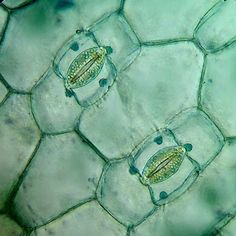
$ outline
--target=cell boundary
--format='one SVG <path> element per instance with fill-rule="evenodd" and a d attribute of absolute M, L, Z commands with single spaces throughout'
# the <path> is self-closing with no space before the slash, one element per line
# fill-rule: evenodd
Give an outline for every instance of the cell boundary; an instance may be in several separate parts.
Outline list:
<path fill-rule="evenodd" d="M 113 163 L 114 164 L 121 162 L 126 161 L 128 160 L 125 158 L 122 159 L 118 160 L 113 160 L 105 165 L 98 183 L 96 191 L 97 200 L 100 205 L 117 221 L 124 226 L 128 228 L 132 227 L 130 228 L 136 227 L 136 226 L 141 224 L 142 223 L 152 215 L 153 215 L 155 211 L 159 208 L 159 205 L 155 205 L 151 198 L 152 197 L 150 193 L 149 195 L 150 199 L 151 200 L 153 204 L 153 208 L 139 220 L 134 224 L 127 224 L 123 222 L 122 222 L 114 215 L 113 214 L 103 203 L 101 199 L 101 198 L 103 194 L 103 190 L 105 178 L 106 173 Z"/>
<path fill-rule="evenodd" d="M 13 7 L 8 7 L 3 3 L 4 6 L 11 11 L 14 11 L 19 10 L 23 8 L 25 9 L 27 7 L 39 1 L 40 0 L 28 0 L 24 2 L 18 6 L 11 8 Z"/>
<path fill-rule="evenodd" d="M 225 141 L 226 136 L 219 125 L 218 124 L 218 123 L 215 118 L 212 118 L 212 115 L 209 114 L 207 110 L 206 112 L 206 108 L 205 110 L 202 105 L 197 107 L 199 108 L 198 109 L 204 113 L 208 118 L 215 126 L 218 130 L 224 139 Z"/>
<path fill-rule="evenodd" d="M 123 14 L 124 8 L 124 7 L 126 0 L 120 0 L 120 5 L 118 11 L 119 14 Z"/>
<path fill-rule="evenodd" d="M 100 207 L 101 205 L 101 207 L 109 216 L 113 218 L 113 220 L 114 220 L 119 223 L 119 224 L 123 226 L 127 229 L 128 226 L 123 223 L 115 217 L 112 213 L 113 212 L 111 212 L 104 206 L 103 205 L 97 198 L 97 201 L 99 205 Z"/>
<path fill-rule="evenodd" d="M 225 216 L 225 219 L 224 217 L 222 224 L 221 221 L 217 228 L 218 231 L 221 231 L 225 227 L 233 220 L 235 220 L 236 216 L 236 211 L 231 214 L 230 212 L 229 214 Z"/>
<path fill-rule="evenodd" d="M 7 30 L 10 19 L 10 11 L 5 7 L 6 6 L 2 4 L 1 6 L 0 4 L 0 6 L 3 10 L 7 12 L 7 16 L 6 21 L 4 25 L 3 30 L 0 36 L 0 49 L 1 51 L 2 44 L 5 38 L 6 30 Z"/>
<path fill-rule="evenodd" d="M 81 130 L 77 128 L 73 131 L 75 131 L 76 134 L 77 132 L 77 134 L 84 142 L 88 144 L 93 151 L 95 151 L 96 154 L 106 163 L 110 160 L 102 153 L 100 151 L 85 135 L 80 131 Z"/>
<path fill-rule="evenodd" d="M 170 45 L 183 42 L 192 42 L 192 38 L 186 38 L 182 37 L 184 38 L 177 38 L 165 39 L 159 40 L 145 41 L 141 42 L 141 45 L 146 47 L 150 47 L 163 46 Z"/>
<path fill-rule="evenodd" d="M 5 79 L 0 72 L 0 79 L 1 83 L 5 86 L 8 91 L 9 92 L 13 93 L 14 90 Z"/>
<path fill-rule="evenodd" d="M 222 3 L 223 4 L 222 0 L 217 1 L 209 10 L 206 11 L 206 12 L 200 19 L 195 27 L 193 31 L 194 33 L 193 32 L 193 37 L 196 38 L 196 36 L 197 32 L 204 23 L 208 20 L 217 12 L 218 12 L 218 10 L 212 14 L 211 15 L 211 11 L 213 11 L 213 9 L 217 7 L 221 7 Z"/>
<path fill-rule="evenodd" d="M 17 212 L 15 212 L 14 208 L 14 204 L 13 204 L 18 191 L 24 180 L 24 179 L 28 172 L 31 166 L 33 160 L 39 148 L 44 137 L 41 133 L 41 136 L 34 150 L 29 158 L 27 163 L 25 167 L 19 176 L 18 179 L 13 187 L 13 188 L 8 197 L 8 199 L 5 205 L 6 207 L 6 211 L 11 217 L 13 219 L 22 227 L 24 227 L 24 226 L 20 220 L 18 218 Z"/>
<path fill-rule="evenodd" d="M 29 228 L 33 231 L 34 231 L 51 223 L 61 218 L 71 212 L 79 208 L 80 206 L 85 205 L 85 204 L 93 201 L 96 200 L 94 197 L 89 197 L 91 198 L 88 198 L 77 204 L 76 204 L 73 206 L 63 211 L 59 214 L 56 216 L 51 218 L 43 224 L 41 224 L 35 227 Z"/>
<path fill-rule="evenodd" d="M 204 83 L 204 79 L 206 70 L 207 62 L 207 56 L 205 55 L 204 54 L 203 61 L 202 69 L 199 81 L 199 85 L 197 93 L 197 107 L 201 107 L 202 101 L 202 88 Z"/>
<path fill-rule="evenodd" d="M 140 38 L 138 34 L 134 29 L 130 23 L 127 17 L 123 12 L 122 14 L 121 14 L 123 18 L 126 22 L 127 24 L 130 28 L 136 37 L 140 45 L 141 45 L 142 40 L 141 42 Z"/>
<path fill-rule="evenodd" d="M 210 51 L 211 54 L 217 54 L 223 52 L 232 46 L 232 47 L 235 46 L 236 40 L 236 36 L 232 38 L 231 39 L 221 46 L 215 49 Z"/>

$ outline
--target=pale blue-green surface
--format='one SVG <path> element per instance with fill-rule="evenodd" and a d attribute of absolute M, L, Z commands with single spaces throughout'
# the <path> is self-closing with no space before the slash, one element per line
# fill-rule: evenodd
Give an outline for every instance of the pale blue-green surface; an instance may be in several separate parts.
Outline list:
<path fill-rule="evenodd" d="M 236 93 L 236 0 L 230 0 L 93 0 L 4 0 L 0 7 L 0 236 L 205 236 L 210 235 L 236 236 L 236 111 L 235 107 Z M 100 73 L 88 85 L 65 92 L 65 82 L 71 62 L 84 50 L 100 46 L 110 49 Z M 143 170 L 154 154 L 167 147 L 179 145 L 188 149 L 177 172 L 161 182 L 148 185 L 141 182 Z M 156 167 L 162 169 L 171 161 L 171 156 Z M 88 69 L 88 64 L 82 66 L 80 74 Z"/>

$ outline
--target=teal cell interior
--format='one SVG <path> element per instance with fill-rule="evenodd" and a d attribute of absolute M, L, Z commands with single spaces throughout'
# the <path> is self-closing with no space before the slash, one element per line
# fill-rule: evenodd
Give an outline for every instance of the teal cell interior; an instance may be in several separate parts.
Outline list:
<path fill-rule="evenodd" d="M 0 5 L 0 236 L 154 236 L 202 236 L 211 235 L 232 236 L 236 235 L 236 157 L 236 111 L 235 107 L 236 75 L 236 20 L 235 16 L 236 4 L 235 0 L 165 0 L 136 1 L 132 0 L 4 0 Z M 67 81 L 70 74 L 77 80 L 88 79 L 82 86 L 73 86 Z M 92 48 L 105 50 L 104 59 L 96 49 L 91 57 L 86 58 L 86 52 Z M 180 147 L 184 153 L 177 157 L 173 148 Z M 158 173 L 163 181 L 156 181 L 154 175 Z"/>

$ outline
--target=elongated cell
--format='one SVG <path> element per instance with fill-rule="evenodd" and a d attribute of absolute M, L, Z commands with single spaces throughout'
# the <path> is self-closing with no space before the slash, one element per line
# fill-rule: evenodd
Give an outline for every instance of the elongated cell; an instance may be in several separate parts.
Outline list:
<path fill-rule="evenodd" d="M 184 158 L 184 154 L 185 154 L 187 150 L 184 146 L 170 146 L 172 147 L 167 147 L 162 149 L 156 153 L 149 159 L 144 167 L 140 180 L 143 184 L 148 185 L 161 182 L 167 179 L 177 172 Z"/>
<path fill-rule="evenodd" d="M 111 48 L 109 47 L 94 47 L 86 50 L 82 52 L 74 59 L 69 67 L 67 74 L 67 77 L 65 81 L 65 86 L 67 90 L 71 91 L 71 89 L 73 89 L 85 86 L 96 78 L 102 69 L 103 66 L 105 62 L 105 55 L 111 52 Z"/>

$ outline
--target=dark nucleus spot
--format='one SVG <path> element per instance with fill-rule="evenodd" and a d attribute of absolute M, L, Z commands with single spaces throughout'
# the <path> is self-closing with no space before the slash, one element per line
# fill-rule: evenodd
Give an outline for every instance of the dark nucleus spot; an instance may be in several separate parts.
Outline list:
<path fill-rule="evenodd" d="M 188 143 L 184 144 L 183 147 L 187 150 L 185 151 L 190 152 L 191 151 L 193 147 L 192 148 L 192 144 Z"/>
<path fill-rule="evenodd" d="M 99 82 L 100 87 L 103 87 L 107 85 L 107 79 L 100 79 Z"/>
<path fill-rule="evenodd" d="M 58 15 L 55 19 L 56 23 L 59 24 L 62 22 L 62 18 L 59 16 Z"/>
<path fill-rule="evenodd" d="M 161 136 L 157 136 L 154 140 L 154 142 L 158 144 L 159 145 L 163 143 L 163 137 Z"/>
<path fill-rule="evenodd" d="M 169 196 L 168 195 L 165 191 L 161 191 L 159 195 L 160 199 L 165 199 Z"/>
<path fill-rule="evenodd" d="M 73 0 L 58 0 L 58 1 L 55 7 L 56 10 L 61 10 L 73 7 L 74 5 L 74 4 Z"/>
<path fill-rule="evenodd" d="M 79 34 L 83 32 L 83 29 L 78 29 L 77 31 L 76 29 L 76 34 Z"/>
<path fill-rule="evenodd" d="M 129 173 L 132 175 L 139 173 L 138 169 L 133 165 L 131 165 L 129 169 Z"/>
<path fill-rule="evenodd" d="M 107 54 L 111 54 L 113 51 L 113 49 L 109 46 L 107 46 L 105 47 Z"/>
<path fill-rule="evenodd" d="M 79 46 L 77 42 L 75 42 L 70 45 L 70 49 L 74 51 L 78 51 L 79 50 Z"/>
<path fill-rule="evenodd" d="M 75 93 L 71 90 L 66 89 L 65 94 L 67 97 L 71 97 L 74 96 Z"/>

